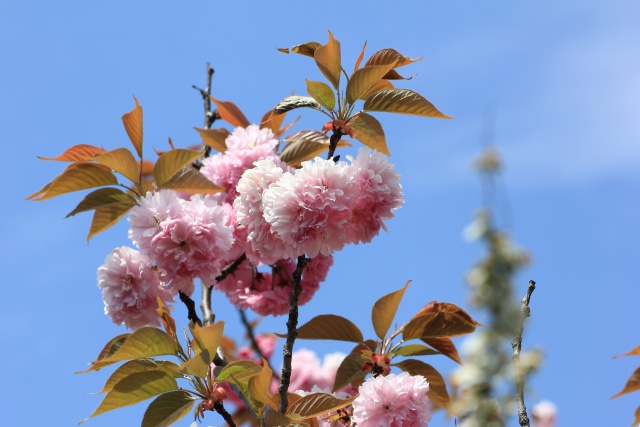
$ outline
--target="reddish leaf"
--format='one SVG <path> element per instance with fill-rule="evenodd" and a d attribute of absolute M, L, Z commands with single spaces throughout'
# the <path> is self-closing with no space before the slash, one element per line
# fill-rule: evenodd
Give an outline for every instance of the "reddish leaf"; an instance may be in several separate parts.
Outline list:
<path fill-rule="evenodd" d="M 459 314 L 448 312 L 438 312 L 436 313 L 428 313 L 414 318 L 403 327 L 403 339 L 406 341 L 417 338 L 426 338 L 453 337 L 467 334 L 473 332 L 478 324 L 470 321 Z"/>
<path fill-rule="evenodd" d="M 434 105 L 421 95 L 413 91 L 406 89 L 389 89 L 376 92 L 365 100 L 364 110 L 371 111 L 377 111 L 439 118 L 450 119 L 451 117 L 442 114 Z"/>
<path fill-rule="evenodd" d="M 367 41 L 365 40 L 362 50 L 355 64 L 354 69 L 354 73 L 358 70 L 363 59 L 365 51 L 367 45 Z"/>
<path fill-rule="evenodd" d="M 349 384 L 353 384 L 355 382 L 364 381 L 366 374 L 362 369 L 364 362 L 370 359 L 363 352 L 371 352 L 370 348 L 361 343 L 356 346 L 343 360 L 337 370 L 332 392 L 339 390 Z"/>
<path fill-rule="evenodd" d="M 360 112 L 350 118 L 347 127 L 352 130 L 353 137 L 369 147 L 387 155 L 390 155 L 386 142 L 384 132 L 379 122 L 372 116 L 364 112 Z"/>
<path fill-rule="evenodd" d="M 29 200 L 40 201 L 71 192 L 108 185 L 115 185 L 119 182 L 109 168 L 92 163 L 73 163 L 66 168 L 64 172 L 40 190 L 27 198 Z"/>
<path fill-rule="evenodd" d="M 359 343 L 363 341 L 363 337 L 361 332 L 356 325 L 346 318 L 336 315 L 328 314 L 317 316 L 297 329 L 299 339 L 320 339 L 335 340 Z M 281 337 L 286 337 L 286 334 L 275 334 Z"/>
<path fill-rule="evenodd" d="M 377 82 L 368 90 L 363 94 L 360 97 L 360 99 L 365 100 L 377 92 L 388 89 L 393 89 L 394 87 L 392 83 L 385 79 L 382 79 Z"/>
<path fill-rule="evenodd" d="M 262 118 L 260 124 L 260 128 L 266 128 L 271 130 L 276 137 L 281 135 L 280 131 L 280 127 L 285 118 L 285 114 L 274 114 L 273 110 L 269 110 Z"/>
<path fill-rule="evenodd" d="M 162 154 L 157 161 L 154 168 L 154 177 L 156 184 L 160 187 L 168 180 L 182 169 L 203 155 L 203 152 L 183 149 L 173 149 Z"/>
<path fill-rule="evenodd" d="M 83 162 L 89 160 L 96 155 L 107 151 L 102 148 L 84 144 L 79 144 L 81 145 L 76 145 L 68 149 L 58 156 L 53 158 L 50 158 L 38 156 L 38 158 L 42 160 L 53 161 L 78 162 Z"/>
<path fill-rule="evenodd" d="M 97 234 L 111 227 L 127 214 L 126 213 L 136 204 L 126 202 L 106 206 L 95 209 L 89 233 L 87 237 L 87 241 Z"/>
<path fill-rule="evenodd" d="M 195 127 L 193 128 L 199 133 L 202 138 L 204 144 L 214 149 L 219 152 L 224 153 L 226 150 L 226 138 L 231 134 L 228 130 L 223 128 L 211 129 L 202 129 Z"/>
<path fill-rule="evenodd" d="M 446 387 L 444 379 L 438 371 L 430 365 L 415 359 L 407 359 L 393 365 L 398 367 L 413 376 L 420 375 L 427 379 L 429 386 L 428 396 L 430 401 L 443 408 L 449 411 L 450 399 Z"/>
<path fill-rule="evenodd" d="M 287 137 L 284 141 L 290 141 L 283 149 L 279 156 L 281 160 L 294 167 L 300 167 L 302 161 L 310 160 L 328 150 L 329 146 L 329 138 L 321 132 L 313 130 L 303 130 L 295 133 Z M 341 140 L 338 144 L 338 148 L 351 145 L 346 141 Z"/>
<path fill-rule="evenodd" d="M 102 188 L 89 193 L 77 206 L 74 210 L 67 215 L 67 218 L 78 213 L 120 204 L 124 204 L 128 203 L 133 207 L 136 203 L 136 199 L 131 195 L 116 188 L 109 187 L 107 188 Z"/>
<path fill-rule="evenodd" d="M 334 37 L 330 30 L 329 32 L 329 41 L 325 45 L 317 47 L 314 53 L 314 58 L 318 67 L 322 73 L 331 83 L 336 90 L 338 89 L 341 72 L 341 51 L 340 44 Z"/>
<path fill-rule="evenodd" d="M 153 171 L 155 166 L 153 162 L 146 160 L 142 160 L 144 161 L 138 162 L 138 167 L 141 168 L 141 173 L 143 177 L 151 175 L 153 175 Z"/>
<path fill-rule="evenodd" d="M 311 97 L 317 101 L 321 105 L 327 109 L 331 111 L 334 109 L 336 100 L 333 91 L 330 86 L 322 82 L 311 81 L 309 80 L 305 80 L 306 82 L 307 91 Z"/>
<path fill-rule="evenodd" d="M 140 179 L 139 162 L 137 162 L 131 152 L 125 148 L 119 148 L 95 156 L 92 160 L 105 166 L 121 174 L 134 183 L 139 183 Z"/>
<path fill-rule="evenodd" d="M 628 380 L 626 384 L 622 390 L 616 394 L 610 397 L 615 398 L 620 396 L 640 389 L 640 368 L 637 368 Z"/>
<path fill-rule="evenodd" d="M 460 357 L 456 348 L 451 339 L 444 337 L 439 338 L 423 338 L 422 341 L 429 345 L 438 351 L 442 354 L 448 357 L 458 363 L 462 364 Z"/>
<path fill-rule="evenodd" d="M 638 346 L 626 353 L 614 356 L 614 358 L 617 358 L 629 356 L 640 356 L 640 346 Z"/>
<path fill-rule="evenodd" d="M 371 315 L 373 326 L 377 336 L 383 341 L 396 314 L 397 309 L 408 286 L 411 281 L 407 281 L 403 288 L 388 294 L 377 300 L 373 306 Z"/>
<path fill-rule="evenodd" d="M 224 188 L 218 186 L 207 178 L 196 169 L 189 165 L 176 173 L 161 185 L 158 185 L 158 188 L 175 190 L 190 194 L 215 194 L 224 191 Z"/>
<path fill-rule="evenodd" d="M 350 78 L 347 84 L 346 95 L 347 102 L 350 104 L 354 104 L 359 99 L 377 83 L 382 79 L 385 74 L 392 70 L 395 64 L 391 64 L 366 67 L 356 71 Z"/>
<path fill-rule="evenodd" d="M 241 111 L 233 102 L 229 101 L 219 101 L 212 97 L 209 98 L 216 104 L 216 106 L 219 114 L 221 118 L 229 123 L 235 127 L 241 127 L 245 128 L 251 124 Z"/>
<path fill-rule="evenodd" d="M 139 157 L 142 158 L 143 134 L 143 113 L 142 108 L 134 96 L 135 103 L 136 105 L 134 109 L 122 116 L 122 120 L 126 131 Z"/>
<path fill-rule="evenodd" d="M 635 412 L 635 419 L 631 426 L 632 427 L 637 427 L 640 423 L 640 407 L 638 407 Z"/>
<path fill-rule="evenodd" d="M 358 396 L 353 396 L 346 399 L 340 399 L 330 394 L 324 393 L 310 393 L 287 407 L 287 416 L 295 420 L 302 420 L 308 418 L 316 417 L 345 407 L 351 404 Z"/>
<path fill-rule="evenodd" d="M 307 42 L 293 47 L 291 50 L 294 53 L 300 54 L 305 56 L 314 57 L 316 49 L 321 46 L 321 44 L 312 40 L 311 42 Z"/>
<path fill-rule="evenodd" d="M 408 57 L 401 54 L 394 49 L 390 48 L 386 48 L 376 52 L 371 56 L 365 64 L 365 67 L 382 65 L 395 64 L 395 68 L 404 66 L 424 59 L 421 57 L 417 59 L 412 59 Z"/>

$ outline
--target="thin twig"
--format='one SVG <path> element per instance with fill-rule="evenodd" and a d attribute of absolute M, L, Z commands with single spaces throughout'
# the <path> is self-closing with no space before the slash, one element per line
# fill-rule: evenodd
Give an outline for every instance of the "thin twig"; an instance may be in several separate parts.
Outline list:
<path fill-rule="evenodd" d="M 280 401 L 279 408 L 279 412 L 283 414 L 287 412 L 288 402 L 287 394 L 292 370 L 291 368 L 293 348 L 295 340 L 297 336 L 298 310 L 298 299 L 302 289 L 301 284 L 301 279 L 303 270 L 307 262 L 305 255 L 300 255 L 297 260 L 297 266 L 292 275 L 292 279 L 293 289 L 290 298 L 290 304 L 289 317 L 287 323 L 287 338 L 283 350 L 283 365 L 279 389 Z"/>
<path fill-rule="evenodd" d="M 254 331 L 252 326 L 248 320 L 245 311 L 246 310 L 238 309 L 241 319 L 241 321 L 245 328 L 253 349 L 261 359 L 266 359 L 262 353 L 256 339 Z"/>
<path fill-rule="evenodd" d="M 195 302 L 188 296 L 181 291 L 179 291 L 179 296 L 180 300 L 184 303 L 188 310 L 188 319 L 195 324 L 202 326 L 202 323 L 198 316 L 196 312 L 195 306 Z"/>
<path fill-rule="evenodd" d="M 212 287 L 208 287 L 203 284 L 202 291 L 202 298 L 200 306 L 203 313 L 204 325 L 207 326 L 213 324 L 215 321 L 215 315 L 212 310 L 212 304 L 211 299 L 212 291 Z M 226 266 L 216 278 L 216 282 L 220 282 L 229 275 L 233 273 L 246 258 L 246 254 L 242 254 L 240 257 L 230 264 Z"/>
<path fill-rule="evenodd" d="M 222 403 L 218 401 L 214 405 L 213 409 L 222 416 L 227 423 L 230 427 L 236 427 L 236 425 L 233 420 L 232 416 L 227 412 Z"/>
<path fill-rule="evenodd" d="M 529 427 L 530 421 L 528 416 L 524 399 L 524 376 L 519 367 L 521 347 L 522 347 L 522 337 L 525 319 L 530 316 L 530 310 L 529 305 L 531 296 L 536 284 L 533 280 L 530 280 L 526 294 L 521 301 L 522 304 L 521 309 L 521 321 L 517 332 L 512 343 L 513 354 L 512 358 L 514 362 L 516 371 L 516 398 L 518 410 L 518 416 L 520 427 Z"/>

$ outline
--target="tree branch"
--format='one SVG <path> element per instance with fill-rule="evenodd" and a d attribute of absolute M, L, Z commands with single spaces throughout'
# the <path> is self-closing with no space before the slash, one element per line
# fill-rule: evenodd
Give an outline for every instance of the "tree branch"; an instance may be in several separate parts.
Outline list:
<path fill-rule="evenodd" d="M 188 310 L 188 319 L 195 324 L 202 326 L 202 323 L 198 316 L 196 312 L 195 306 L 195 302 L 188 296 L 181 291 L 179 291 L 179 296 L 180 300 L 184 303 Z"/>
<path fill-rule="evenodd" d="M 327 160 L 332 159 L 332 158 L 337 147 L 338 143 L 343 135 L 343 133 L 337 130 L 334 130 L 330 138 L 330 142 Z"/>
<path fill-rule="evenodd" d="M 205 326 L 212 325 L 215 321 L 215 315 L 212 310 L 211 293 L 212 295 L 212 287 L 208 287 L 203 284 L 202 289 L 202 298 L 200 306 L 203 313 L 204 323 Z M 233 273 L 246 258 L 244 253 L 232 263 L 226 266 L 216 278 L 216 282 L 219 282 L 225 279 L 228 275 Z"/>
<path fill-rule="evenodd" d="M 293 289 L 290 298 L 290 304 L 289 317 L 287 323 L 287 338 L 283 350 L 283 365 L 279 389 L 280 401 L 279 408 L 279 412 L 285 414 L 288 406 L 288 399 L 287 394 L 292 370 L 291 368 L 293 347 L 297 334 L 298 312 L 298 299 L 302 289 L 301 284 L 301 278 L 303 270 L 307 262 L 305 255 L 300 255 L 297 260 L 297 266 L 292 275 Z"/>
<path fill-rule="evenodd" d="M 520 427 L 529 427 L 530 423 L 527 413 L 526 406 L 524 400 L 524 376 L 519 367 L 521 347 L 522 347 L 522 337 L 525 319 L 530 316 L 530 310 L 529 305 L 531 296 L 535 288 L 536 283 L 532 280 L 530 280 L 526 294 L 521 301 L 521 320 L 516 334 L 512 343 L 513 354 L 512 359 L 514 362 L 516 370 L 516 399 L 518 410 L 518 416 Z"/>
<path fill-rule="evenodd" d="M 232 416 L 228 413 L 221 402 L 216 402 L 213 409 L 222 416 L 227 423 L 230 427 L 236 427 L 236 425 L 233 420 Z"/>

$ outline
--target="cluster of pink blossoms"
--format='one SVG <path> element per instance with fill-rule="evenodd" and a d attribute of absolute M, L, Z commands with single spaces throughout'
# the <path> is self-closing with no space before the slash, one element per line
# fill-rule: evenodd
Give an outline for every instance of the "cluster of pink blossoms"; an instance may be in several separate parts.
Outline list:
<path fill-rule="evenodd" d="M 133 249 L 126 247 L 119 247 L 106 257 L 104 265 L 98 268 L 98 287 L 102 289 L 102 295 L 105 305 L 105 313 L 117 324 L 124 324 L 132 330 L 147 325 L 160 325 L 160 319 L 157 313 L 158 303 L 158 298 L 162 301 L 164 308 L 168 309 L 173 296 L 165 286 L 157 270 L 153 268 L 151 259 L 145 255 Z"/>
<path fill-rule="evenodd" d="M 312 161 L 303 162 L 301 168 L 292 172 L 285 171 L 270 159 L 256 162 L 254 168 L 246 171 L 238 183 L 237 190 L 239 194 L 234 203 L 238 223 L 247 228 L 247 237 L 253 256 L 264 259 L 278 259 L 295 258 L 302 255 L 314 257 L 320 254 L 328 255 L 343 248 L 348 243 L 368 243 L 384 226 L 384 221 L 394 216 L 394 211 L 404 203 L 399 177 L 385 155 L 362 147 L 355 159 L 349 156 L 350 164 L 317 158 Z"/>
<path fill-rule="evenodd" d="M 429 389 L 429 384 L 423 376 L 412 376 L 405 372 L 398 374 L 392 374 L 385 376 L 371 377 L 359 387 L 359 395 L 353 403 L 353 421 L 360 427 L 424 427 L 431 418 L 427 393 Z"/>

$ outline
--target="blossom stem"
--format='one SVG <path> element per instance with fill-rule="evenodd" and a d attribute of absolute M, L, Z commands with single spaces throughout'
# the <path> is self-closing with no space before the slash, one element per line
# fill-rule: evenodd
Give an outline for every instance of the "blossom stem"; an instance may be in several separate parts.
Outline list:
<path fill-rule="evenodd" d="M 529 304 L 532 293 L 535 289 L 536 282 L 530 279 L 527 291 L 521 302 L 522 303 L 521 310 L 522 315 L 518 330 L 513 340 L 512 344 L 513 354 L 512 359 L 514 362 L 516 370 L 516 399 L 518 410 L 518 416 L 520 427 L 529 427 L 530 423 L 527 413 L 526 406 L 524 400 L 524 376 L 519 367 L 521 347 L 522 347 L 522 337 L 525 319 L 530 316 L 530 311 Z"/>
<path fill-rule="evenodd" d="M 298 299 L 302 289 L 301 284 L 302 273 L 307 263 L 307 259 L 305 255 L 300 255 L 297 260 L 297 266 L 292 275 L 293 290 L 290 299 L 290 306 L 289 315 L 287 323 L 287 338 L 283 350 L 283 365 L 279 389 L 280 400 L 279 407 L 279 412 L 284 414 L 288 406 L 288 399 L 287 394 L 291 376 L 292 355 L 294 343 L 297 336 L 298 310 Z"/>

